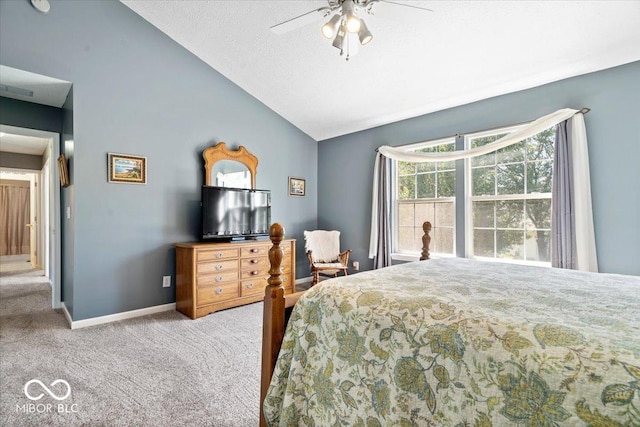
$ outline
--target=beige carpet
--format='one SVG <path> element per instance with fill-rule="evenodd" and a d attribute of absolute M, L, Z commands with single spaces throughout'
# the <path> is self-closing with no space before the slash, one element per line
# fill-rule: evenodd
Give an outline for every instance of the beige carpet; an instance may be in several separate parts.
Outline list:
<path fill-rule="evenodd" d="M 50 288 L 43 277 L 18 276 L 0 277 L 0 424 L 4 426 L 258 426 L 258 414 L 262 304 L 254 304 L 215 313 L 198 320 L 191 320 L 174 311 L 78 330 L 70 330 L 63 314 L 50 308 L 51 295 Z M 26 393 L 33 397 L 43 394 L 40 400 L 30 400 L 25 393 L 25 384 L 32 380 L 39 380 L 43 385 L 31 382 Z M 62 381 L 52 385 L 58 379 L 68 382 L 71 395 L 61 401 L 68 389 Z"/>

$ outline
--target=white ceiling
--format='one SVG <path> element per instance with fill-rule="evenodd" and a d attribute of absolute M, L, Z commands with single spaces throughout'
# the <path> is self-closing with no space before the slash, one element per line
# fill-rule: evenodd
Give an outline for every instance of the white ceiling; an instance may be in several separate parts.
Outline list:
<path fill-rule="evenodd" d="M 320 32 L 323 20 L 281 35 L 272 34 L 269 27 L 327 4 L 324 0 L 264 1 L 119 0 L 142 17 L 313 138 L 318 141 L 498 95 L 525 89 L 565 78 L 640 60 L 640 1 L 396 1 L 431 8 L 432 13 L 399 6 L 386 6 L 399 12 L 400 18 L 382 10 L 376 16 L 362 15 L 375 39 L 347 62 Z"/>

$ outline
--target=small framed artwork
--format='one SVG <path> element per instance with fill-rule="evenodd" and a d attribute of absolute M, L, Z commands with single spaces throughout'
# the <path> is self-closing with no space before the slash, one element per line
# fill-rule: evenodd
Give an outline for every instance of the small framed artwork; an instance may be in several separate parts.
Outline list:
<path fill-rule="evenodd" d="M 146 184 L 147 180 L 147 161 L 146 157 L 112 153 L 108 153 L 108 182 L 117 183 L 123 183 Z"/>
<path fill-rule="evenodd" d="M 305 179 L 292 177 L 289 177 L 289 195 L 294 196 L 305 196 L 305 190 L 306 183 Z"/>
<path fill-rule="evenodd" d="M 70 185 L 69 173 L 68 171 L 67 160 L 65 154 L 60 154 L 58 158 L 58 167 L 59 173 L 60 183 L 62 187 L 66 187 Z"/>

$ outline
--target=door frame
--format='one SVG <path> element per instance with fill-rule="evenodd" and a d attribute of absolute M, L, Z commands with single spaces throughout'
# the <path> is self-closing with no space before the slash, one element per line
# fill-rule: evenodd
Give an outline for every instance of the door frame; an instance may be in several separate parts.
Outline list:
<path fill-rule="evenodd" d="M 60 207 L 61 189 L 59 183 L 59 172 L 54 159 L 57 159 L 60 153 L 60 134 L 52 132 L 34 129 L 24 128 L 0 124 L 0 131 L 10 133 L 49 139 L 48 149 L 49 155 L 48 161 L 49 163 L 48 173 L 49 177 L 49 204 L 48 208 L 49 212 L 49 262 L 47 274 L 52 290 L 52 308 L 57 309 L 62 307 L 61 270 L 61 260 L 62 256 L 61 249 L 61 214 Z M 44 173 L 42 169 L 29 171 L 37 174 Z M 43 196 L 38 200 L 42 203 Z M 41 179 L 41 183 L 47 180 Z"/>

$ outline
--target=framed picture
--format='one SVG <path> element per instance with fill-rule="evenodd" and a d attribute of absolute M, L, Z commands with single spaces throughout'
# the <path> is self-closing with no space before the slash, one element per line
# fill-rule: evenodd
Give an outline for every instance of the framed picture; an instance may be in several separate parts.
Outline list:
<path fill-rule="evenodd" d="M 296 196 L 305 196 L 305 187 L 306 183 L 305 179 L 292 177 L 289 177 L 289 195 Z"/>
<path fill-rule="evenodd" d="M 138 156 L 112 153 L 108 153 L 108 182 L 117 183 L 125 183 L 146 184 L 147 180 L 147 158 Z"/>
<path fill-rule="evenodd" d="M 68 171 L 67 160 L 65 154 L 60 154 L 58 158 L 58 167 L 59 173 L 60 183 L 62 187 L 66 187 L 70 185 L 69 173 Z"/>

